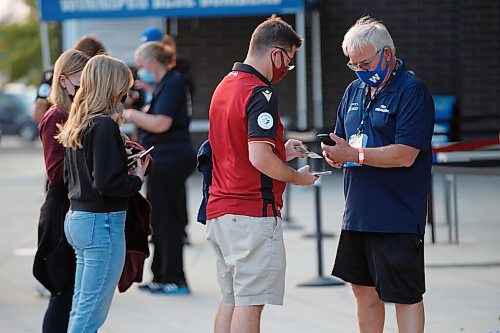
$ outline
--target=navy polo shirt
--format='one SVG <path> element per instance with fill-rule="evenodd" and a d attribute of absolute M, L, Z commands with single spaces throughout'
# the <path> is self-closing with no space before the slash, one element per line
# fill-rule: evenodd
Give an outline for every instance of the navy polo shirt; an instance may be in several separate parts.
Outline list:
<path fill-rule="evenodd" d="M 172 70 L 167 72 L 157 86 L 147 114 L 164 115 L 172 118 L 173 122 L 169 130 L 161 133 L 153 133 L 139 128 L 139 138 L 144 147 L 148 148 L 154 145 L 155 149 L 151 153 L 155 164 L 163 164 L 175 162 L 177 160 L 195 158 L 195 152 L 191 143 L 189 131 L 190 117 L 188 113 L 187 100 L 185 87 L 179 72 Z"/>
<path fill-rule="evenodd" d="M 420 151 L 412 167 L 381 168 L 364 165 L 360 167 L 348 167 L 344 169 L 344 193 L 346 201 L 343 222 L 343 229 L 356 231 L 424 234 L 425 230 L 427 196 L 430 188 L 431 174 L 431 143 L 434 121 L 434 106 L 431 94 L 420 79 L 406 69 L 402 61 L 398 60 L 399 66 L 386 88 L 376 96 L 367 110 L 368 114 L 364 127 L 364 134 L 368 135 L 366 148 L 387 146 L 393 144 L 412 146 Z M 363 111 L 367 104 L 367 86 L 358 78 L 350 84 L 346 90 L 339 106 L 335 134 L 347 140 L 352 135 L 356 133 L 362 119 Z"/>

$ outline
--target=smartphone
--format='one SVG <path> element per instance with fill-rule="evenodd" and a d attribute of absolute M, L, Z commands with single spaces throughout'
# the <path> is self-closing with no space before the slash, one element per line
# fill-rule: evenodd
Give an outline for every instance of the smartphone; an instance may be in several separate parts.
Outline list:
<path fill-rule="evenodd" d="M 315 176 L 319 176 L 330 175 L 332 174 L 332 171 L 328 171 L 330 170 L 326 171 L 312 171 L 311 174 Z"/>
<path fill-rule="evenodd" d="M 330 138 L 329 134 L 325 134 L 324 133 L 320 134 L 317 134 L 317 139 L 326 145 L 333 146 L 335 146 L 336 143 Z"/>
<path fill-rule="evenodd" d="M 154 148 L 154 146 L 151 146 L 149 149 L 145 150 L 133 155 L 129 156 L 128 159 L 133 159 L 132 161 L 128 163 L 128 167 L 131 167 L 135 162 L 135 158 L 139 158 L 141 159 L 151 152 Z"/>

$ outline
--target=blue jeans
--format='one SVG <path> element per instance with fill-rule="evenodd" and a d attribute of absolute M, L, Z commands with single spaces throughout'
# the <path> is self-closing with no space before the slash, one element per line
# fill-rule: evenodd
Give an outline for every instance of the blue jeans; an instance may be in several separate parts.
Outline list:
<path fill-rule="evenodd" d="M 65 234 L 70 245 L 74 248 L 77 260 L 74 292 L 68 328 L 68 333 L 94 333 L 104 323 L 110 308 L 114 292 L 122 272 L 125 256 L 125 238 L 124 231 L 126 211 L 103 213 L 97 213 L 71 210 L 67 213 L 64 225 Z"/>

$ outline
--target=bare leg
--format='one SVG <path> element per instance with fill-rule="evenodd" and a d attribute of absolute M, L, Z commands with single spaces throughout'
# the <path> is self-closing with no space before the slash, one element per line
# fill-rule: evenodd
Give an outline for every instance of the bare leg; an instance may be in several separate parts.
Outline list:
<path fill-rule="evenodd" d="M 400 333 L 423 333 L 424 331 L 425 318 L 423 300 L 418 303 L 412 304 L 396 304 L 396 314 L 399 332 Z"/>
<path fill-rule="evenodd" d="M 220 303 L 216 316 L 214 326 L 214 333 L 230 333 L 231 323 L 233 315 L 234 305 L 230 304 Z"/>
<path fill-rule="evenodd" d="M 231 333 L 260 333 L 260 323 L 261 315 L 264 305 L 253 305 L 251 306 L 235 306 L 233 313 L 233 317 L 231 325 Z"/>
<path fill-rule="evenodd" d="M 355 296 L 357 305 L 357 316 L 360 333 L 382 333 L 383 331 L 385 316 L 385 312 L 384 303 L 380 300 L 374 287 L 363 286 L 352 284 L 351 286 Z"/>

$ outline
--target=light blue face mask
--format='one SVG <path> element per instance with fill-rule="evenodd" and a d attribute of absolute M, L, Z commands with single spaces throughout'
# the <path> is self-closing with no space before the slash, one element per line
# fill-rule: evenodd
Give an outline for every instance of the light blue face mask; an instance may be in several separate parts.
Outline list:
<path fill-rule="evenodd" d="M 145 69 L 143 68 L 137 72 L 137 74 L 140 80 L 148 84 L 153 85 L 155 84 L 155 77 L 154 73 L 149 72 Z"/>
<path fill-rule="evenodd" d="M 373 87 L 378 87 L 382 83 L 385 78 L 390 66 L 390 60 L 386 61 L 386 65 L 385 70 L 382 70 L 382 65 L 384 57 L 384 52 L 382 50 L 380 59 L 376 69 L 372 71 L 355 71 L 356 75 L 367 85 Z"/>
<path fill-rule="evenodd" d="M 144 93 L 144 102 L 147 104 L 151 103 L 153 97 L 153 93 L 146 91 Z"/>

